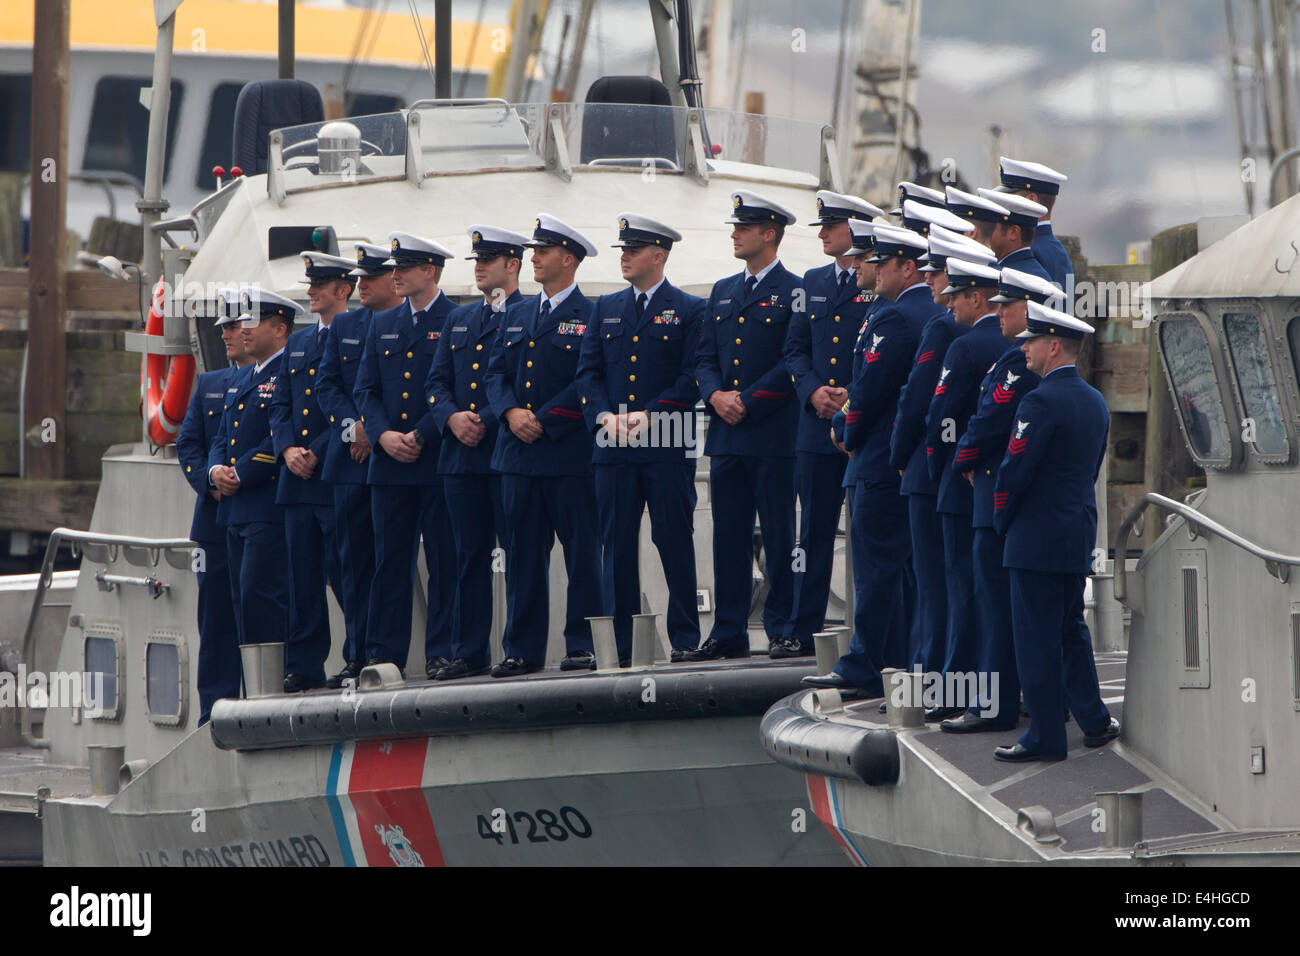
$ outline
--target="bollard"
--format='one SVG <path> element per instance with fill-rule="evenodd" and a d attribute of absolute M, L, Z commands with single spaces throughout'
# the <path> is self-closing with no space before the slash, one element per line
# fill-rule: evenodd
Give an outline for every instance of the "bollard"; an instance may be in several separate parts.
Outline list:
<path fill-rule="evenodd" d="M 128 785 L 131 781 L 145 772 L 149 765 L 149 761 L 145 759 L 138 759 L 122 763 L 118 771 L 119 790 Z"/>
<path fill-rule="evenodd" d="M 1143 792 L 1097 792 L 1096 797 L 1097 808 L 1102 812 L 1102 846 L 1110 848 L 1131 847 L 1142 839 L 1143 823 L 1142 804 Z"/>
<path fill-rule="evenodd" d="M 96 745 L 89 745 L 89 771 L 93 795 L 115 795 L 119 789 L 119 772 L 124 760 L 125 750 L 124 746 Z"/>
<path fill-rule="evenodd" d="M 594 650 L 597 666 L 597 672 L 606 673 L 617 672 L 619 668 L 619 658 L 615 633 L 613 627 L 613 617 L 605 616 L 594 616 L 586 618 L 591 626 Z"/>
<path fill-rule="evenodd" d="M 652 613 L 633 614 L 633 622 L 631 666 L 635 668 L 643 668 L 653 666 L 655 662 L 657 638 L 655 621 L 657 616 Z"/>
<path fill-rule="evenodd" d="M 850 651 L 850 645 L 852 634 L 852 627 L 842 625 L 831 629 L 835 633 L 837 638 L 838 656 L 846 656 Z"/>
<path fill-rule="evenodd" d="M 925 726 L 921 674 L 915 671 L 887 668 L 882 671 L 886 708 L 889 726 L 895 729 L 921 727 Z"/>
<path fill-rule="evenodd" d="M 838 647 L 837 634 L 833 631 L 825 631 L 814 634 L 814 644 L 816 656 L 816 670 L 819 675 L 830 674 L 840 655 Z"/>
<path fill-rule="evenodd" d="M 245 644 L 240 647 L 244 679 L 245 697 L 249 699 L 270 696 L 282 693 L 284 684 L 284 642 L 260 644 Z"/>

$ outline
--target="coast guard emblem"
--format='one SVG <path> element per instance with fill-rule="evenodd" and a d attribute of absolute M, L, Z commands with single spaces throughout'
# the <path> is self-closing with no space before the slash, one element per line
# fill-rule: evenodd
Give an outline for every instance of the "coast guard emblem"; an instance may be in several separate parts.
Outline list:
<path fill-rule="evenodd" d="M 402 867 L 424 867 L 425 865 L 419 853 L 414 850 L 400 826 L 394 824 L 389 826 L 375 825 L 374 829 L 387 849 L 395 866 Z"/>
<path fill-rule="evenodd" d="M 1014 455 L 1020 454 L 1026 446 L 1028 440 L 1023 436 L 1030 423 L 1025 421 L 1017 420 L 1015 427 L 1015 436 L 1009 441 L 1008 448 L 1009 454 Z"/>
<path fill-rule="evenodd" d="M 885 336 L 872 333 L 872 343 L 864 357 L 866 362 L 871 363 L 880 358 L 879 347 Z"/>

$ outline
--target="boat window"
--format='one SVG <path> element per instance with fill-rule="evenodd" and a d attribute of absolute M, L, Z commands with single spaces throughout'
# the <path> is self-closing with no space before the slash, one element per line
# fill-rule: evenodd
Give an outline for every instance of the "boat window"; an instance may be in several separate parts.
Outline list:
<path fill-rule="evenodd" d="M 231 164 L 235 107 L 238 96 L 244 84 L 237 82 L 224 82 L 217 85 L 211 96 L 208 117 L 195 184 L 201 189 L 208 190 L 215 188 L 216 184 L 211 172 L 214 166 L 220 165 L 228 169 Z"/>
<path fill-rule="evenodd" d="M 30 74 L 0 74 L 0 171 L 27 173 L 30 165 L 30 141 L 32 82 Z"/>
<path fill-rule="evenodd" d="M 1226 412 L 1221 399 L 1208 341 L 1200 324 L 1192 318 L 1172 319 L 1161 320 L 1159 328 L 1161 352 L 1173 387 L 1175 402 L 1193 455 L 1200 461 L 1226 463 L 1232 459 Z"/>
<path fill-rule="evenodd" d="M 1300 382 L 1300 316 L 1292 318 L 1288 323 L 1287 328 L 1288 340 L 1291 354 L 1291 358 L 1297 381 Z"/>
<path fill-rule="evenodd" d="M 105 76 L 96 83 L 91 119 L 82 166 L 86 170 L 122 171 L 143 181 L 145 174 L 149 118 L 149 112 L 140 104 L 140 89 L 152 85 L 148 77 Z M 169 177 L 173 143 L 182 101 L 183 85 L 178 81 L 172 81 L 167 125 L 164 178 Z"/>
<path fill-rule="evenodd" d="M 163 717 L 176 719 L 181 717 L 182 683 L 180 648 L 176 643 L 152 641 L 146 646 L 146 679 L 148 711 L 151 717 Z"/>
<path fill-rule="evenodd" d="M 1223 320 L 1228 349 L 1247 421 L 1243 425 L 1243 433 L 1248 439 L 1253 430 L 1253 447 L 1259 455 L 1272 457 L 1288 455 L 1288 442 L 1275 380 L 1264 330 L 1258 317 L 1248 313 L 1224 313 Z"/>
<path fill-rule="evenodd" d="M 84 643 L 84 670 L 86 682 L 84 692 L 90 716 L 100 716 L 110 719 L 116 719 L 118 707 L 118 690 L 120 655 L 119 640 L 116 636 L 88 634 Z"/>
<path fill-rule="evenodd" d="M 513 107 L 499 101 L 463 106 L 420 106 L 420 142 L 426 174 L 498 168 L 535 168 L 543 166 L 543 134 L 547 111 L 547 104 L 523 104 Z"/>
<path fill-rule="evenodd" d="M 403 98 L 397 95 L 380 93 L 370 93 L 355 91 L 348 91 L 346 98 L 345 112 L 348 117 L 357 117 L 399 111 L 404 105 Z"/>

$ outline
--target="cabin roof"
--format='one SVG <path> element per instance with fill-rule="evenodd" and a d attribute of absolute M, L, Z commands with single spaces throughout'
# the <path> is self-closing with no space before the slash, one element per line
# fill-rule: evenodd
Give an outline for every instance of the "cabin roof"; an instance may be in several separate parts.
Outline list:
<path fill-rule="evenodd" d="M 350 61 L 360 48 L 364 62 L 424 68 L 423 54 L 410 17 L 404 8 L 377 14 L 361 8 L 335 8 L 298 4 L 296 8 L 295 53 L 301 59 Z M 190 53 L 201 41 L 205 53 L 264 58 L 277 56 L 277 6 L 273 3 L 247 2 L 243 0 L 185 0 L 178 10 L 175 52 L 179 57 Z M 106 17 L 103 0 L 71 0 L 70 39 L 71 49 L 103 49 L 153 52 L 156 38 L 152 0 L 120 0 Z M 482 23 L 475 37 L 475 23 L 468 20 L 454 20 L 452 30 L 453 69 L 487 72 L 506 54 L 493 52 L 492 44 L 510 33 L 504 24 Z M 34 34 L 34 5 L 28 1 L 0 4 L 0 47 L 31 47 Z M 421 18 L 421 26 L 432 48 L 433 19 Z"/>
<path fill-rule="evenodd" d="M 1300 194 L 1273 208 L 1151 282 L 1152 299 L 1174 299 L 1300 296 Z"/>

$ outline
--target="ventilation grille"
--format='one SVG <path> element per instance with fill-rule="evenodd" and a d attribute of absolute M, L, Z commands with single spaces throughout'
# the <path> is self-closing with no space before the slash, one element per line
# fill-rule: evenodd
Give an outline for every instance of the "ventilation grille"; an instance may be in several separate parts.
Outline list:
<path fill-rule="evenodd" d="M 1183 591 L 1184 639 L 1184 667 L 1188 670 L 1200 670 L 1200 639 L 1198 580 L 1197 568 L 1182 568 Z"/>
<path fill-rule="evenodd" d="M 1291 647 L 1293 691 L 1295 710 L 1300 711 L 1300 611 L 1293 609 L 1290 616 L 1292 649 Z"/>

